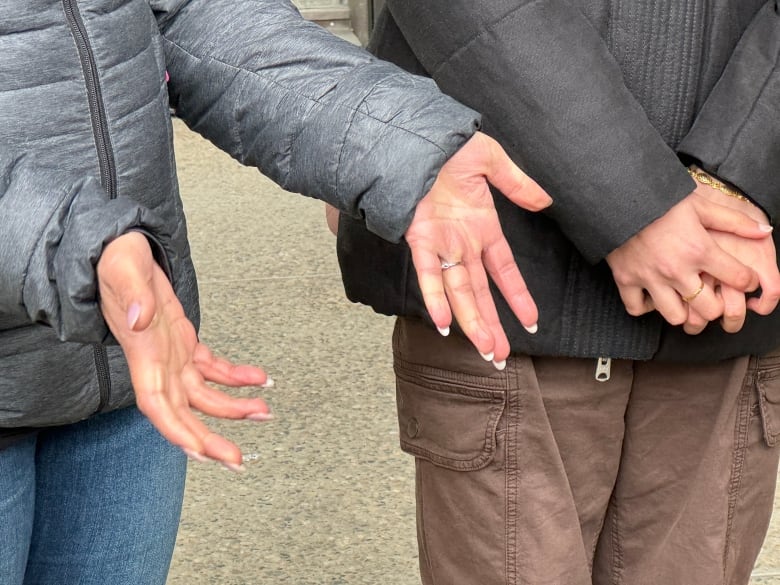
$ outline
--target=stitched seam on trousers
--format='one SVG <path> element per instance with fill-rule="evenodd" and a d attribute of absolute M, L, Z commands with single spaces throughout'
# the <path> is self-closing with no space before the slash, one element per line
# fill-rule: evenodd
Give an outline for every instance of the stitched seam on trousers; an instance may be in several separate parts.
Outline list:
<path fill-rule="evenodd" d="M 728 564 L 728 555 L 732 538 L 733 523 L 740 489 L 748 441 L 750 414 L 750 395 L 752 389 L 752 385 L 744 385 L 741 392 L 736 423 L 734 431 L 734 442 L 735 446 L 728 495 L 728 511 L 722 563 L 723 579 L 725 583 Z"/>
<path fill-rule="evenodd" d="M 601 526 L 599 530 L 595 532 L 592 543 L 590 549 L 590 556 L 588 560 L 589 569 L 592 575 L 596 555 L 596 551 L 600 539 L 600 535 L 603 530 L 606 520 L 606 512 L 601 522 Z"/>
<path fill-rule="evenodd" d="M 421 549 L 420 553 L 423 555 L 423 559 L 428 569 L 427 573 L 430 577 L 431 581 L 431 585 L 435 585 L 434 573 L 431 566 L 431 558 L 428 550 L 427 537 L 425 527 L 424 510 L 425 506 L 422 474 L 423 474 L 422 466 L 419 461 L 415 461 L 416 469 L 416 487 L 418 491 L 417 497 L 419 504 L 418 516 L 419 532 L 419 545 Z"/>
<path fill-rule="evenodd" d="M 518 578 L 517 557 L 518 553 L 517 538 L 517 517 L 518 467 L 518 435 L 520 426 L 518 421 L 520 408 L 520 373 L 521 365 L 512 360 L 509 365 L 512 374 L 506 376 L 506 406 L 505 411 L 507 419 L 505 447 L 505 477 L 506 511 L 505 529 L 506 549 L 506 585 L 514 585 L 519 583 Z"/>
<path fill-rule="evenodd" d="M 617 499 L 613 494 L 611 507 L 612 511 L 612 523 L 610 528 L 610 532 L 612 541 L 612 573 L 611 577 L 612 585 L 621 585 L 622 581 L 622 577 L 624 570 L 624 562 L 620 536 L 618 506 Z"/>
<path fill-rule="evenodd" d="M 774 431 L 772 419 L 769 415 L 769 406 L 766 397 L 766 392 L 762 384 L 763 380 L 767 379 L 760 372 L 756 376 L 756 390 L 758 394 L 758 399 L 760 416 L 763 423 L 764 437 L 766 442 L 769 447 L 775 446 L 778 433 Z"/>

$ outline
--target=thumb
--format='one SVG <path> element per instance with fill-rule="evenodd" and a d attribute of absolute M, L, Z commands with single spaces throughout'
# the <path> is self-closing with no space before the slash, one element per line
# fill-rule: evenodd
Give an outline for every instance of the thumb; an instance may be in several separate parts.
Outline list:
<path fill-rule="evenodd" d="M 149 244 L 144 235 L 136 232 L 131 232 L 120 237 L 108 244 L 104 250 L 98 263 L 97 270 L 103 309 L 106 318 L 113 329 L 118 328 L 128 331 L 140 331 L 151 325 L 156 309 L 156 301 L 154 292 L 155 272 L 161 270 L 154 261 Z"/>
<path fill-rule="evenodd" d="M 517 205 L 530 211 L 538 211 L 547 207 L 552 204 L 553 200 L 540 186 L 517 166 L 509 157 L 498 142 L 484 134 L 478 132 L 472 140 L 476 139 L 488 153 L 488 165 L 485 173 L 486 179 L 509 199 Z"/>

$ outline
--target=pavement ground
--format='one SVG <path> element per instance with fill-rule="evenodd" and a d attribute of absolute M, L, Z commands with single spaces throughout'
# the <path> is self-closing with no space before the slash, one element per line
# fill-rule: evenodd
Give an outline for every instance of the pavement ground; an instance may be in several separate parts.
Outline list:
<path fill-rule="evenodd" d="M 191 463 L 180 531 L 167 585 L 418 585 L 414 514 L 413 460 L 399 451 L 390 347 L 392 320 L 346 301 L 343 294 L 335 254 L 335 238 L 327 231 L 322 203 L 284 192 L 256 171 L 243 167 L 174 120 L 177 160 L 195 263 L 198 270 L 203 313 L 201 337 L 215 352 L 239 362 L 263 365 L 277 384 L 262 393 L 274 410 L 277 419 L 269 423 L 209 421 L 213 428 L 241 445 L 247 459 L 247 472 L 238 476 L 214 464 Z M 780 585 L 780 517 L 776 514 L 751 585 Z"/>

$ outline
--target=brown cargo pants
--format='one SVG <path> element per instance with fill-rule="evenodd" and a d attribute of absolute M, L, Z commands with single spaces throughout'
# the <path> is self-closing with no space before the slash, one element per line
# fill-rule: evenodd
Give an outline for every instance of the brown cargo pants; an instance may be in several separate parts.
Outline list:
<path fill-rule="evenodd" d="M 595 380 L 595 359 L 511 357 L 502 373 L 483 360 L 468 342 L 455 336 L 443 338 L 433 329 L 415 320 L 399 319 L 393 334 L 401 447 L 416 458 L 417 523 L 422 581 L 426 585 L 747 585 L 771 517 L 777 472 L 780 425 L 780 354 L 699 364 L 612 361 L 609 381 Z"/>

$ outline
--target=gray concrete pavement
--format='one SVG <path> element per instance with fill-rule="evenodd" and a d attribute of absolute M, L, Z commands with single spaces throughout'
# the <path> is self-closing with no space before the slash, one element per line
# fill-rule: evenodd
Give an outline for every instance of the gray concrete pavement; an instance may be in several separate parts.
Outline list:
<path fill-rule="evenodd" d="M 217 352 L 238 361 L 262 364 L 276 381 L 275 389 L 263 391 L 278 418 L 271 423 L 211 422 L 213 427 L 236 441 L 250 458 L 245 475 L 235 475 L 215 465 L 191 463 L 180 532 L 168 585 L 417 585 L 412 460 L 399 451 L 389 346 L 391 320 L 343 300 L 332 235 L 326 230 L 322 203 L 283 193 L 255 170 L 245 169 L 176 122 L 177 160 L 195 261 L 199 270 L 203 312 L 202 339 Z M 780 517 L 773 523 L 764 551 L 756 567 L 753 585 L 780 585 Z"/>

